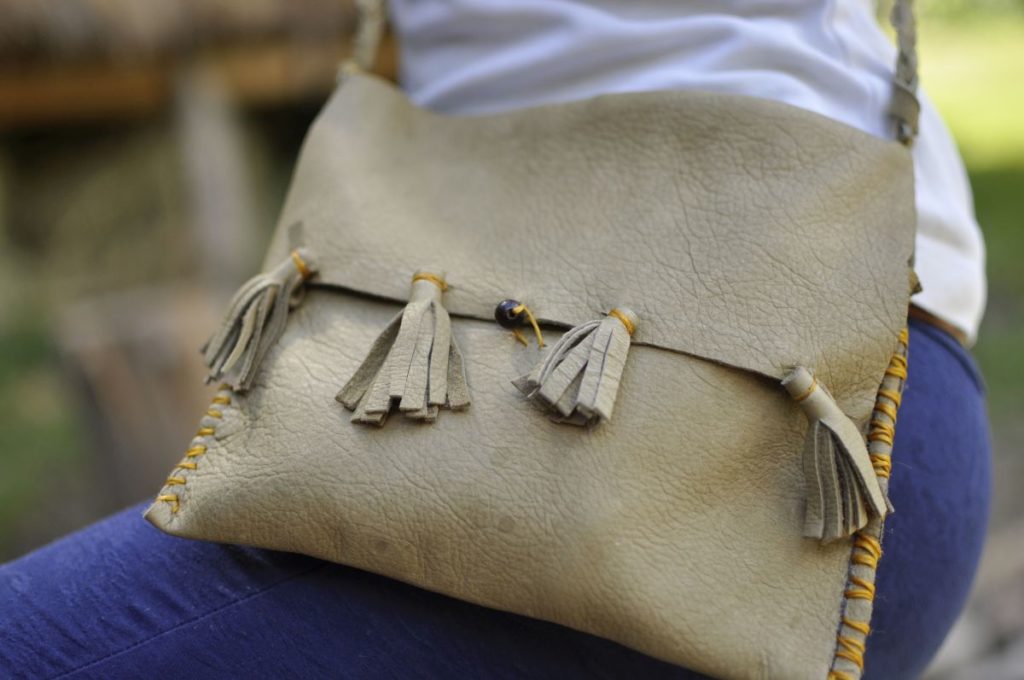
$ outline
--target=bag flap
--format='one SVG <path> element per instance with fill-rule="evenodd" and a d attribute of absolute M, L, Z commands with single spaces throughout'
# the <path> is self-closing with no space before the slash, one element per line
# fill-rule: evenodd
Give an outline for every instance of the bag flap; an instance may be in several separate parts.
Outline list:
<path fill-rule="evenodd" d="M 619 305 L 633 309 L 641 318 L 633 342 L 685 353 L 781 379 L 793 365 L 809 366 L 837 389 L 875 389 L 906 318 L 915 221 L 911 156 L 904 147 L 792 106 L 748 97 L 688 91 L 620 95 L 483 117 L 445 117 L 415 107 L 388 83 L 367 75 L 349 75 L 314 124 L 305 143 L 268 260 L 273 265 L 299 244 L 314 252 L 320 275 L 313 282 L 405 302 L 413 273 L 421 269 L 447 276 L 446 308 L 453 314 L 492 320 L 496 303 L 509 297 L 524 301 L 542 321 L 573 326 Z"/>

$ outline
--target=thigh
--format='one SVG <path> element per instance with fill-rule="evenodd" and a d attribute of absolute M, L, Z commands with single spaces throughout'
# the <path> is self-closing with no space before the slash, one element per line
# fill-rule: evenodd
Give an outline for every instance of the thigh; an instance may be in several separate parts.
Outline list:
<path fill-rule="evenodd" d="M 475 606 L 366 573 L 298 555 L 179 539 L 165 535 L 145 523 L 138 506 L 0 568 L 0 667 L 6 675 L 25 677 L 120 677 L 180 673 L 198 677 L 605 677 L 702 678 L 599 638 L 543 622 Z M 886 524 L 885 555 L 880 566 L 874 628 L 867 654 L 868 674 L 876 678 L 913 677 L 933 654 L 963 604 L 981 547 L 988 502 L 987 432 L 980 386 L 969 357 L 937 331 L 914 326 L 911 333 L 910 377 L 897 431 L 891 492 L 897 512 Z"/>
<path fill-rule="evenodd" d="M 990 447 L 982 381 L 970 356 L 947 333 L 922 323 L 911 322 L 908 377 L 894 444 L 890 496 L 897 511 L 886 520 L 882 556 L 877 577 L 875 611 L 865 659 L 867 678 L 879 679 L 917 678 L 938 649 L 964 604 L 976 569 L 986 531 L 990 494 Z"/>
<path fill-rule="evenodd" d="M 701 677 L 595 637 L 551 624 L 471 605 L 360 571 L 296 555 L 179 539 L 162 534 L 142 520 L 140 505 L 0 568 L 0 676 L 32 678 L 55 677 L 114 678 L 180 674 L 201 678 L 326 677 L 337 678 L 420 677 L 555 678 L 578 677 L 658 677 L 687 679 Z"/>

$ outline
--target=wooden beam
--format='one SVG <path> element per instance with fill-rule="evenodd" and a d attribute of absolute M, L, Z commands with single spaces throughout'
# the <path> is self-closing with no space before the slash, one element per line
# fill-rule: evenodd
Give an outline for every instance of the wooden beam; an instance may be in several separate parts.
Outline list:
<path fill-rule="evenodd" d="M 223 83 L 229 96 L 242 106 L 279 105 L 325 97 L 335 87 L 336 69 L 351 49 L 347 41 L 312 44 L 298 44 L 280 40 L 262 44 L 225 46 L 182 55 L 178 58 L 131 61 L 95 61 L 84 63 L 59 63 L 0 67 L 0 131 L 86 122 L 121 120 L 153 115 L 167 106 L 173 94 L 176 72 L 186 62 L 200 61 L 205 71 L 214 73 Z M 388 39 L 380 61 L 379 74 L 394 81 L 398 71 L 396 43 Z"/>

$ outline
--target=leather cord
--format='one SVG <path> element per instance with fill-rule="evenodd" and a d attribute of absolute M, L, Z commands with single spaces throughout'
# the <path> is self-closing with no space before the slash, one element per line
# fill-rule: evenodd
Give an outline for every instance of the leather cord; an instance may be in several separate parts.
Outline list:
<path fill-rule="evenodd" d="M 917 135 L 920 106 L 916 94 L 918 79 L 917 69 L 918 65 L 916 46 L 916 23 L 913 4 L 914 0 L 895 0 L 890 19 L 896 33 L 898 52 L 889 111 L 894 123 L 893 137 L 909 147 Z M 373 71 L 387 23 L 386 0 L 355 0 L 359 16 L 352 61 L 360 70 Z"/>
<path fill-rule="evenodd" d="M 351 60 L 356 66 L 365 71 L 372 71 L 376 63 L 387 24 L 386 0 L 356 0 L 358 20 L 353 52 Z"/>
<path fill-rule="evenodd" d="M 920 106 L 916 93 L 918 85 L 918 67 L 916 25 L 913 0 L 895 0 L 890 17 L 891 24 L 896 32 L 898 52 L 889 111 L 895 123 L 895 136 L 901 143 L 910 146 L 917 134 Z"/>

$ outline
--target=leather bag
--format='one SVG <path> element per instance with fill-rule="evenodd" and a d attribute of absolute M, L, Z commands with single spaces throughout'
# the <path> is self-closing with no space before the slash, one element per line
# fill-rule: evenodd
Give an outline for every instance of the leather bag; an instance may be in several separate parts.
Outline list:
<path fill-rule="evenodd" d="M 688 91 L 615 95 L 503 114 L 468 118 L 442 116 L 414 107 L 391 84 L 351 67 L 309 132 L 263 273 L 243 285 L 205 351 L 213 382 L 223 382 L 188 448 L 145 517 L 172 535 L 304 553 L 371 571 L 472 602 L 582 629 L 706 674 L 730 678 L 858 678 L 869 626 L 895 419 L 906 370 L 906 323 L 915 227 L 912 159 L 908 149 L 916 129 L 914 38 L 908 2 L 894 10 L 900 43 L 893 110 L 896 141 L 885 140 L 793 106 L 749 97 Z M 379 5 L 370 3 L 357 57 L 369 64 L 382 26 Z M 510 331 L 505 326 L 531 321 L 547 346 Z"/>

